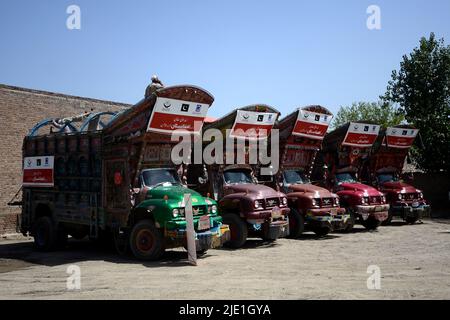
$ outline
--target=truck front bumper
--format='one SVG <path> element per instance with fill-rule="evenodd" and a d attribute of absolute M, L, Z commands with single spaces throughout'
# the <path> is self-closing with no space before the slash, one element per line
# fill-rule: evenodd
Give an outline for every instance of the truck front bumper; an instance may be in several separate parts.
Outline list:
<path fill-rule="evenodd" d="M 210 229 L 207 231 L 196 232 L 195 235 L 196 250 L 198 251 L 221 247 L 225 242 L 229 241 L 231 236 L 229 226 L 224 224 L 220 224 L 220 225 Z M 177 230 L 165 230 L 166 247 L 171 248 L 187 246 L 186 231 L 185 229 L 181 229 Z"/>
<path fill-rule="evenodd" d="M 420 204 L 416 206 L 412 206 L 411 204 L 403 203 L 397 203 L 395 204 L 390 206 L 390 210 L 389 211 L 392 216 L 399 216 L 403 218 L 404 219 L 411 217 L 411 218 L 420 219 L 423 217 L 425 217 L 429 216 L 431 211 L 431 207 L 429 205 L 425 204 Z"/>
<path fill-rule="evenodd" d="M 329 208 L 311 209 L 307 210 L 306 215 L 306 221 L 311 227 L 318 228 L 327 228 L 327 227 L 331 230 L 338 230 L 345 229 L 346 226 L 350 217 L 346 212 L 345 208 Z"/>
<path fill-rule="evenodd" d="M 262 224 L 262 231 L 265 239 L 271 240 L 275 240 L 279 238 L 286 237 L 289 235 L 289 223 L 288 219 L 284 220 L 280 220 L 269 222 Z"/>
<path fill-rule="evenodd" d="M 370 218 L 381 222 L 387 219 L 388 217 L 389 208 L 389 204 L 382 204 L 378 205 L 357 205 L 355 209 L 356 209 L 356 213 L 360 216 L 361 216 L 364 221 Z"/>

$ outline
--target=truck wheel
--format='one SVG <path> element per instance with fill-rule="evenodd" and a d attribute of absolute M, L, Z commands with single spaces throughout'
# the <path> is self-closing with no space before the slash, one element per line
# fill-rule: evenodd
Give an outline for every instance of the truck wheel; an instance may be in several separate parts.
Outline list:
<path fill-rule="evenodd" d="M 346 208 L 347 212 L 349 212 L 350 217 L 349 217 L 347 225 L 345 229 L 343 230 L 346 232 L 351 232 L 353 229 L 356 221 L 356 217 L 354 212 L 350 209 Z"/>
<path fill-rule="evenodd" d="M 393 217 L 393 216 L 389 211 L 388 216 L 388 218 L 381 223 L 381 225 L 386 226 L 391 224 Z"/>
<path fill-rule="evenodd" d="M 248 233 L 247 225 L 238 215 L 234 214 L 225 214 L 223 217 L 223 223 L 229 225 L 230 231 L 230 240 L 225 243 L 224 245 L 231 248 L 239 248 L 243 246 L 247 239 Z"/>
<path fill-rule="evenodd" d="M 323 237 L 327 235 L 330 231 L 330 228 L 326 227 L 315 227 L 314 226 L 313 231 L 318 237 Z"/>
<path fill-rule="evenodd" d="M 141 260 L 153 261 L 159 259 L 164 252 L 163 239 L 161 232 L 157 229 L 153 221 L 149 220 L 142 220 L 136 224 L 133 228 L 129 239 L 130 241 L 130 248 L 132 252 L 135 257 Z"/>
<path fill-rule="evenodd" d="M 379 225 L 380 227 L 381 222 L 377 220 L 369 218 L 369 219 L 366 220 L 361 222 L 362 225 L 368 230 L 374 230 L 378 228 Z"/>
<path fill-rule="evenodd" d="M 58 238 L 57 230 L 51 218 L 47 216 L 44 216 L 37 219 L 34 225 L 34 242 L 35 248 L 41 251 L 49 251 L 53 250 L 56 246 Z"/>
<path fill-rule="evenodd" d="M 414 224 L 418 219 L 417 217 L 406 217 L 405 219 L 406 223 L 410 224 Z"/>
<path fill-rule="evenodd" d="M 304 231 L 304 218 L 296 209 L 292 208 L 291 209 L 289 215 L 289 234 L 288 238 L 290 238 L 294 239 L 299 237 Z"/>

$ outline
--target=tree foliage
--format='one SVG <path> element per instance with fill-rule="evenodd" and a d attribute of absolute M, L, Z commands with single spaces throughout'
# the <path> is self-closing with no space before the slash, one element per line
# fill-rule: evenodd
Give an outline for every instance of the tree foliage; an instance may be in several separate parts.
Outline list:
<path fill-rule="evenodd" d="M 397 103 L 400 109 L 405 115 L 406 120 L 420 130 L 421 139 L 423 143 L 423 150 L 417 153 L 417 161 L 420 167 L 428 171 L 435 172 L 443 171 L 450 172 L 450 46 L 445 46 L 443 39 L 437 40 L 432 32 L 429 38 L 421 37 L 420 44 L 408 55 L 404 55 L 398 71 L 394 70 L 388 85 L 386 94 L 382 97 L 384 101 Z"/>
<path fill-rule="evenodd" d="M 386 128 L 386 127 L 396 125 L 400 123 L 404 120 L 403 114 L 398 111 L 392 104 L 379 101 L 380 102 L 356 102 L 349 106 L 341 106 L 341 107 L 333 121 L 332 126 L 334 128 L 338 127 L 348 122 L 355 121 L 372 121 Z"/>

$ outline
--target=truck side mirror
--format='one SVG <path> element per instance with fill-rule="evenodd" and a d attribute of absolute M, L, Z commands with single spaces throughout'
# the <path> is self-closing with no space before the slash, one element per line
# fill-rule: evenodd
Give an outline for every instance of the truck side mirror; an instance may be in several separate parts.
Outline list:
<path fill-rule="evenodd" d="M 202 177 L 198 177 L 198 180 L 199 184 L 204 185 L 202 184 L 206 184 L 207 181 L 208 180 Z"/>

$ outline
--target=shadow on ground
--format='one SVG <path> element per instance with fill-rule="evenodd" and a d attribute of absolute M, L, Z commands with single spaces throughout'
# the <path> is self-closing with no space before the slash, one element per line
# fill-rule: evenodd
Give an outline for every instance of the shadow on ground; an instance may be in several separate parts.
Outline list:
<path fill-rule="evenodd" d="M 5 272 L 14 271 L 14 269 L 20 269 L 34 265 L 56 266 L 60 265 L 77 263 L 85 261 L 104 261 L 121 264 L 140 264 L 149 267 L 176 267 L 189 265 L 187 258 L 187 252 L 184 250 L 167 250 L 159 261 L 151 262 L 145 262 L 134 259 L 130 254 L 120 255 L 111 247 L 106 247 L 92 242 L 88 240 L 81 240 L 79 241 L 70 239 L 66 248 L 50 252 L 40 252 L 35 250 L 32 241 L 25 241 L 10 243 L 0 243 L 0 273 Z M 199 260 L 208 257 L 208 252 L 198 258 Z"/>

